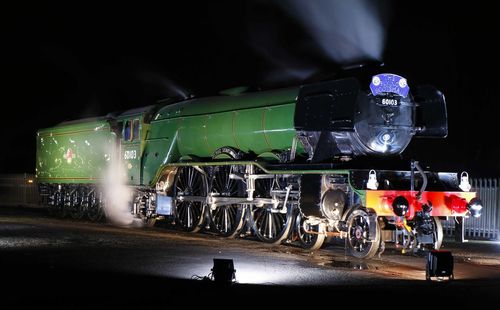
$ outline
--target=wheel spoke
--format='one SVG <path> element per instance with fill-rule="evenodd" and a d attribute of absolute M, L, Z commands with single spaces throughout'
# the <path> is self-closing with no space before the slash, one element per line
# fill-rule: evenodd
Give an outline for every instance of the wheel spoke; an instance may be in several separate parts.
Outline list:
<path fill-rule="evenodd" d="M 191 204 L 188 203 L 187 205 L 186 214 L 187 218 L 186 219 L 186 226 L 189 228 L 193 227 L 192 226 L 191 208 Z"/>
<path fill-rule="evenodd" d="M 186 184 L 188 188 L 191 188 L 193 184 L 193 173 L 194 169 L 190 167 L 187 171 L 188 171 L 188 173 L 187 184 Z"/>
<path fill-rule="evenodd" d="M 177 185 L 181 190 L 182 191 L 186 189 L 187 189 L 187 178 L 185 170 L 185 168 L 184 168 L 180 170 L 179 174 L 178 183 Z"/>
<path fill-rule="evenodd" d="M 223 231 L 227 233 L 228 230 L 230 225 L 229 222 L 228 208 L 227 207 L 223 209 L 224 219 L 224 227 Z"/>
<path fill-rule="evenodd" d="M 274 236 L 273 225 L 274 219 L 271 212 L 267 212 L 267 220 L 268 238 L 272 239 L 271 238 Z"/>

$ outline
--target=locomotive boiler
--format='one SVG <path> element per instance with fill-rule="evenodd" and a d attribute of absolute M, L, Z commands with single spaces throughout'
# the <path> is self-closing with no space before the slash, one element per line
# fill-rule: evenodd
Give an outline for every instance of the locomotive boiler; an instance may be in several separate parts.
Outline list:
<path fill-rule="evenodd" d="M 250 93 L 235 93 L 207 98 L 168 99 L 153 105 L 103 117 L 62 123 L 52 128 L 42 129 L 37 132 L 37 178 L 49 206 L 55 212 L 79 218 L 85 215 L 96 221 L 102 216 L 105 203 L 99 185 L 103 180 L 102 172 L 110 162 L 120 160 L 126 172 L 127 183 L 134 191 L 134 197 L 130 204 L 130 211 L 144 222 L 151 223 L 158 219 L 173 220 L 178 227 L 191 232 L 206 230 L 227 237 L 252 235 L 264 242 L 279 244 L 285 241 L 299 244 L 306 249 L 318 249 L 328 235 L 346 239 L 351 255 L 362 258 L 368 258 L 383 250 L 385 242 L 394 242 L 406 249 L 440 248 L 443 236 L 440 218 L 449 217 L 479 216 L 482 206 L 475 193 L 469 191 L 467 174 L 424 171 L 417 161 L 409 161 L 404 169 L 393 169 L 385 165 L 384 158 L 401 154 L 415 137 L 446 137 L 448 129 L 444 95 L 432 86 L 410 87 L 406 79 L 396 74 L 382 73 L 366 79 L 350 77 L 304 85 L 300 87 Z M 118 158 L 109 151 L 108 145 L 117 145 L 120 151 Z"/>

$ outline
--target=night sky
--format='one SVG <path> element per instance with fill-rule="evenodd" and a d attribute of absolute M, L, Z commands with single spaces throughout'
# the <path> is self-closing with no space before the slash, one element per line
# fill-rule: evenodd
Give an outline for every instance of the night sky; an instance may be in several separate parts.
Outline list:
<path fill-rule="evenodd" d="M 191 94 L 197 96 L 213 95 L 224 89 L 245 85 L 253 89 L 266 89 L 299 84 L 333 75 L 344 66 L 377 60 L 386 64 L 380 71 L 397 73 L 407 78 L 410 86 L 425 83 L 434 85 L 445 94 L 448 106 L 449 135 L 446 139 L 413 141 L 403 156 L 416 158 L 430 168 L 457 171 L 467 170 L 474 176 L 500 176 L 500 150 L 498 106 L 499 68 L 498 35 L 500 11 L 492 5 L 460 4 L 438 4 L 434 1 L 414 1 L 411 5 L 400 1 L 386 1 L 375 4 L 370 1 L 307 1 L 183 1 L 179 4 L 167 3 L 159 7 L 142 7 L 117 5 L 113 7 L 46 7 L 19 7 L 3 8 L 0 14 L 1 61 L 2 143 L 0 154 L 0 173 L 34 172 L 35 162 L 35 129 L 52 126 L 62 121 L 106 114 L 113 111 L 153 104 L 156 100 L 181 94 Z"/>

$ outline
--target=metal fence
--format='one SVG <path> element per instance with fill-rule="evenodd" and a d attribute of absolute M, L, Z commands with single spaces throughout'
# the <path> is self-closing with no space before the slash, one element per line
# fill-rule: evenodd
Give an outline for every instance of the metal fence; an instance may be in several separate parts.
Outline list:
<path fill-rule="evenodd" d="M 38 206 L 40 203 L 38 188 L 34 174 L 23 173 L 25 174 L 0 174 L 0 205 L 25 205 Z"/>
<path fill-rule="evenodd" d="M 465 218 L 463 222 L 463 232 L 465 239 L 490 240 L 500 240 L 500 179 L 484 178 L 472 179 L 471 182 L 472 187 L 471 191 L 476 191 L 483 204 L 483 210 L 480 218 Z M 456 232 L 456 220 L 453 218 L 442 222 L 445 235 L 450 236 L 454 236 Z"/>

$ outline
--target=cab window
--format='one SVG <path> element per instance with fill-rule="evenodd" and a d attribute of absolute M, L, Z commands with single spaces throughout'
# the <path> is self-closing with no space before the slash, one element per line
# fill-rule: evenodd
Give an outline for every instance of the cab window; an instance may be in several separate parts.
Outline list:
<path fill-rule="evenodd" d="M 133 119 L 133 127 L 132 125 L 133 131 L 132 140 L 139 140 L 140 138 L 140 123 L 139 119 L 135 119 L 134 121 Z"/>
<path fill-rule="evenodd" d="M 132 121 L 128 120 L 126 121 L 125 121 L 123 129 L 123 138 L 125 141 L 129 141 L 131 138 L 131 122 Z"/>

